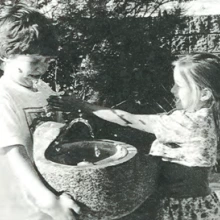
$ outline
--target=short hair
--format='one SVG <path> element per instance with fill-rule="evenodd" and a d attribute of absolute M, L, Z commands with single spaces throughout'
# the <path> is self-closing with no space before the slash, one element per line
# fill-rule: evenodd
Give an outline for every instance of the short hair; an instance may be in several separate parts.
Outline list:
<path fill-rule="evenodd" d="M 55 36 L 54 29 L 51 20 L 47 18 L 36 9 L 28 6 L 22 3 L 18 3 L 13 5 L 3 6 L 0 11 L 0 57 L 9 57 L 10 55 L 21 54 L 35 54 L 51 56 L 56 54 L 58 46 L 57 38 Z"/>

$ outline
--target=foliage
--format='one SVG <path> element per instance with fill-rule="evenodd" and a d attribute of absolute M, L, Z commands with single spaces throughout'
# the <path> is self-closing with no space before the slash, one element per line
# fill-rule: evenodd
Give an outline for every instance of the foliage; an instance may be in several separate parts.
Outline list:
<path fill-rule="evenodd" d="M 79 97 L 105 106 L 121 108 L 134 113 L 156 113 L 170 110 L 172 106 L 172 97 L 168 94 L 172 83 L 172 70 L 171 63 L 174 58 L 171 53 L 170 47 L 171 39 L 174 34 L 176 27 L 183 25 L 184 19 L 181 15 L 181 7 L 168 12 L 161 12 L 159 9 L 162 4 L 169 2 L 173 2 L 173 0 L 123 0 L 119 1 L 113 0 L 80 0 L 76 1 L 70 0 L 32 0 L 27 2 L 38 8 L 48 16 L 53 18 L 59 40 L 59 55 L 58 62 L 53 65 L 45 80 L 58 89 L 76 93 Z M 109 124 L 106 127 L 103 121 L 93 119 L 97 131 L 102 137 L 108 134 L 114 139 L 115 131 L 119 128 Z M 158 16 L 152 17 L 157 12 Z M 126 138 L 125 142 L 130 142 Z M 53 83 L 55 78 L 56 84 Z M 119 133 L 123 134 L 123 130 Z"/>
<path fill-rule="evenodd" d="M 123 109 L 135 113 L 156 113 L 171 110 L 172 98 L 169 92 L 172 82 L 172 70 L 171 63 L 174 58 L 170 51 L 170 42 L 177 26 L 181 26 L 184 18 L 181 17 L 181 9 L 177 9 L 168 13 L 164 12 L 159 13 L 159 17 L 146 17 L 140 16 L 141 12 L 141 8 L 137 7 L 133 10 L 129 9 L 128 3 L 132 1 L 124 1 L 128 5 L 117 3 L 117 6 L 112 10 L 106 10 L 108 1 L 104 6 L 102 1 L 96 1 L 96 5 L 91 3 L 95 1 L 87 1 L 87 5 L 82 5 L 80 11 L 78 7 L 69 1 L 68 7 L 62 8 L 62 13 L 55 16 L 58 33 L 57 34 L 60 38 L 60 52 L 57 79 L 62 88 L 72 88 L 79 96 L 92 102 L 107 106 L 112 106 Z M 152 137 L 145 133 L 139 132 L 133 129 L 125 129 L 107 122 L 94 118 L 88 118 L 95 129 L 96 137 L 115 139 L 127 142 L 136 146 L 142 146 L 148 144 L 152 141 Z M 142 10 L 142 14 L 146 15 L 147 11 Z M 144 7 L 149 9 L 150 1 L 148 1 L 149 4 Z M 130 16 L 134 11 L 136 16 Z"/>
<path fill-rule="evenodd" d="M 99 0 L 80 0 L 76 1 L 70 0 L 20 0 L 40 9 L 44 13 L 52 18 L 57 31 L 60 46 L 58 63 L 54 65 L 46 79 L 52 86 L 58 89 L 74 90 L 81 97 L 103 105 L 114 106 L 124 102 L 125 107 L 130 106 L 132 101 L 135 108 L 129 110 L 146 112 L 149 108 L 149 104 L 153 106 L 152 111 L 169 110 L 171 101 L 170 97 L 166 95 L 170 89 L 172 68 L 170 64 L 173 58 L 170 52 L 170 44 L 176 28 L 182 21 L 180 8 L 176 8 L 168 13 L 159 11 L 159 16 L 152 17 L 164 3 L 175 2 L 172 0 L 139 0 L 135 1 L 131 0 L 120 0 L 122 1 L 110 0 L 105 1 Z M 163 104 L 159 103 L 158 98 L 161 99 L 161 94 L 166 94 L 163 98 Z M 10 2 L 19 2 L 19 0 L 12 0 L 10 1 L 3 1 L 6 5 Z M 144 106 L 145 102 L 148 105 L 147 110 Z M 53 83 L 55 78 L 56 84 Z M 139 104 L 140 108 L 136 108 Z"/>
<path fill-rule="evenodd" d="M 161 4 L 168 1 L 134 1 L 120 1 L 89 1 L 66 1 L 68 2 L 59 1 L 59 6 L 54 4 L 53 15 L 57 29 L 57 34 L 60 38 L 60 53 L 57 74 L 57 79 L 61 87 L 72 88 L 79 93 L 86 99 L 94 98 L 94 90 L 96 95 L 99 94 L 94 100 L 104 105 L 113 106 L 119 103 L 128 103 L 132 102 L 136 105 L 134 111 L 146 111 L 142 104 L 138 110 L 136 104 L 147 103 L 152 105 L 152 100 L 156 100 L 153 104 L 156 112 L 161 111 L 161 104 L 157 105 L 157 98 L 169 90 L 171 78 L 171 69 L 170 64 L 173 58 L 170 52 L 170 43 L 176 27 L 182 22 L 181 11 L 179 8 L 168 13 L 165 12 L 154 18 L 150 16 L 158 7 Z M 167 101 L 162 101 L 168 111 L 170 107 Z M 171 101 L 170 97 L 165 97 L 170 104 Z M 115 3 L 114 6 L 110 7 L 110 3 Z M 146 15 L 149 10 L 148 17 Z"/>

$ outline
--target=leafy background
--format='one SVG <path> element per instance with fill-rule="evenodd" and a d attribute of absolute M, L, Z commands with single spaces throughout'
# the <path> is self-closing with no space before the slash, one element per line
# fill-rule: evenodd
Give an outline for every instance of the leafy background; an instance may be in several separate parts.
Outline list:
<path fill-rule="evenodd" d="M 98 0 L 77 1 L 69 0 L 37 0 L 25 1 L 19 1 L 24 2 L 40 9 L 45 15 L 51 18 L 56 31 L 55 35 L 50 38 L 57 37 L 59 41 L 59 49 L 58 60 L 50 69 L 48 73 L 44 78 L 56 91 L 63 90 L 67 92 L 65 94 L 74 93 L 79 97 L 90 102 L 109 107 L 122 109 L 132 113 L 145 114 L 157 113 L 171 110 L 173 103 L 172 97 L 170 93 L 170 89 L 172 85 L 172 61 L 176 58 L 171 52 L 171 40 L 177 29 L 184 29 L 184 18 L 182 14 L 183 9 L 177 6 L 168 12 L 166 11 L 160 11 L 160 6 L 173 0 L 140 0 L 132 1 L 128 0 L 118 1 L 110 0 L 106 1 Z M 88 115 L 84 115 L 89 121 L 94 129 L 96 138 L 108 138 L 127 142 L 133 144 L 141 149 L 148 151 L 153 137 L 148 134 L 128 128 L 123 128 Z M 76 111 L 66 116 L 67 121 L 78 116 L 78 112 Z M 10 4 L 17 1 L 2 1 L 2 4 Z"/>

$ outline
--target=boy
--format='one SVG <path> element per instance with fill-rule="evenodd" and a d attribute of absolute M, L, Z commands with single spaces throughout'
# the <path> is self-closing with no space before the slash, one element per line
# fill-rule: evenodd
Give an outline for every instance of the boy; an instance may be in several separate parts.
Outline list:
<path fill-rule="evenodd" d="M 75 219 L 72 210 L 79 214 L 79 208 L 75 202 L 66 194 L 56 195 L 45 186 L 38 175 L 34 165 L 32 151 L 33 145 L 32 136 L 37 120 L 54 120 L 47 113 L 44 107 L 48 104 L 46 100 L 50 95 L 55 94 L 40 78 L 47 70 L 50 60 L 51 55 L 54 55 L 57 50 L 57 44 L 53 35 L 52 26 L 47 18 L 36 10 L 23 4 L 16 4 L 12 6 L 6 6 L 1 10 L 0 17 L 0 55 L 2 62 L 2 69 L 4 73 L 0 80 L 0 150 L 1 154 L 0 159 L 0 189 L 4 189 L 0 194 L 0 212 L 1 219 L 14 220 L 32 220 L 36 219 L 49 220 L 66 220 Z"/>

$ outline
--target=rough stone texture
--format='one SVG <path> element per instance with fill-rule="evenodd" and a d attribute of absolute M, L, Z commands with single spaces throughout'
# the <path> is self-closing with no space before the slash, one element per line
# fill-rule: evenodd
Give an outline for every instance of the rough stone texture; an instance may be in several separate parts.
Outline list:
<path fill-rule="evenodd" d="M 128 215 L 140 206 L 149 196 L 153 191 L 155 187 L 156 173 L 156 166 L 150 156 L 146 161 L 146 157 L 136 154 L 136 150 L 133 146 L 122 143 L 126 148 L 131 150 L 131 155 L 129 159 L 124 158 L 115 164 L 107 164 L 96 166 L 89 166 L 81 167 L 64 165 L 52 162 L 46 159 L 44 155 L 45 151 L 53 140 L 56 138 L 59 133 L 59 129 L 64 125 L 57 123 L 51 122 L 47 122 L 36 129 L 34 136 L 34 157 L 36 165 L 44 178 L 56 191 L 66 191 L 73 195 L 80 204 L 83 213 L 79 217 L 80 220 L 103 220 L 116 219 Z M 132 154 L 132 148 L 134 152 Z"/>
<path fill-rule="evenodd" d="M 206 52 L 207 50 L 208 35 L 193 35 L 189 37 L 189 52 Z"/>
<path fill-rule="evenodd" d="M 208 52 L 215 52 L 219 53 L 220 51 L 220 34 L 211 34 L 209 35 L 208 36 Z"/>
<path fill-rule="evenodd" d="M 178 35 L 180 36 L 176 35 L 178 36 L 173 37 L 173 40 L 171 46 L 171 52 L 174 53 L 180 54 L 185 53 L 187 53 L 189 49 L 189 40 L 188 36 Z"/>
<path fill-rule="evenodd" d="M 172 39 L 171 48 L 171 53 L 176 54 L 176 55 L 183 54 L 189 52 L 210 52 L 215 54 L 219 54 L 220 52 L 219 44 L 220 32 L 220 15 L 211 15 L 207 16 L 194 16 L 184 17 L 184 23 L 176 30 L 175 34 Z"/>
<path fill-rule="evenodd" d="M 209 32 L 209 16 L 200 16 L 202 17 L 198 16 L 200 17 L 191 17 L 191 19 L 189 21 L 189 32 L 190 34 L 199 33 L 208 34 Z"/>
<path fill-rule="evenodd" d="M 210 16 L 210 26 L 209 33 L 220 33 L 220 16 L 216 15 L 212 15 L 214 16 Z"/>

